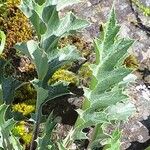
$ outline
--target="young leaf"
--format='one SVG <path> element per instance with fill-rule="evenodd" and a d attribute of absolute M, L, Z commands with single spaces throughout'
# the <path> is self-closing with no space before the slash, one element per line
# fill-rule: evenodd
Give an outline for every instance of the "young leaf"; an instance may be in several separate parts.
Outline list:
<path fill-rule="evenodd" d="M 40 5 L 34 1 L 26 0 L 21 2 L 20 8 L 24 13 L 30 20 L 34 27 L 36 31 L 40 41 L 40 47 L 46 51 L 48 53 L 52 52 L 53 51 L 57 48 L 58 41 L 60 38 L 62 36 L 73 31 L 87 27 L 89 24 L 88 22 L 83 20 L 79 19 L 71 13 L 69 13 L 64 17 L 60 19 L 58 15 L 58 11 L 68 5 L 72 4 L 77 3 L 77 0 L 73 1 L 68 0 L 58 1 L 53 1 L 45 0 L 45 2 L 41 5 Z"/>

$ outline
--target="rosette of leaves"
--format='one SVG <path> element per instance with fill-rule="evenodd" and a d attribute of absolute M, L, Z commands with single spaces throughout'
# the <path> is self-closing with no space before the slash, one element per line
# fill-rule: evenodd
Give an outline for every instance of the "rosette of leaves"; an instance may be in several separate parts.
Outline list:
<path fill-rule="evenodd" d="M 76 0 L 73 1 L 69 0 L 57 0 L 59 1 L 51 0 L 47 0 L 43 1 L 37 0 L 25 0 L 21 2 L 20 8 L 23 12 L 30 20 L 36 32 L 38 37 L 37 41 L 33 40 L 15 45 L 15 48 L 23 53 L 29 57 L 36 67 L 38 78 L 32 81 L 31 81 L 35 88 L 37 92 L 36 111 L 36 120 L 33 138 L 31 145 L 30 150 L 34 149 L 34 141 L 37 137 L 38 133 L 38 128 L 40 123 L 40 119 L 42 115 L 42 107 L 46 102 L 54 99 L 63 95 L 70 94 L 70 92 L 68 89 L 68 85 L 61 82 L 58 82 L 54 84 L 49 85 L 48 81 L 52 76 L 55 72 L 57 70 L 63 66 L 71 62 L 81 59 L 80 55 L 75 46 L 69 45 L 61 49 L 58 48 L 58 42 L 60 38 L 77 30 L 88 26 L 89 24 L 88 22 L 81 19 L 78 19 L 75 15 L 70 12 L 66 14 L 63 18 L 60 18 L 58 14 L 60 10 L 67 6 L 79 2 Z M 46 143 L 50 143 L 50 139 L 44 137 L 44 140 Z"/>
<path fill-rule="evenodd" d="M 134 41 L 130 39 L 126 39 L 119 37 L 118 32 L 119 34 L 120 26 L 117 24 L 115 12 L 114 8 L 112 8 L 108 22 L 105 25 L 101 34 L 98 38 L 94 40 L 94 44 L 96 56 L 96 63 L 91 65 L 91 69 L 93 73 L 93 78 L 92 76 L 90 87 L 88 88 L 84 88 L 84 93 L 85 99 L 82 110 L 78 110 L 79 117 L 74 128 L 71 132 L 66 139 L 69 138 L 63 144 L 65 148 L 65 145 L 72 140 L 89 139 L 88 149 L 93 149 L 97 147 L 99 148 L 103 145 L 105 145 L 105 150 L 120 150 L 120 142 L 121 132 L 117 128 L 111 135 L 106 132 L 108 126 L 113 122 L 117 124 L 121 121 L 126 121 L 131 114 L 136 110 L 133 104 L 129 102 L 127 94 L 125 92 L 125 88 L 130 81 L 127 80 L 129 76 L 132 72 L 132 70 L 123 65 L 124 59 L 128 56 L 127 51 L 130 48 Z M 89 138 L 85 132 L 83 132 L 83 129 L 88 128 L 94 126 Z"/>

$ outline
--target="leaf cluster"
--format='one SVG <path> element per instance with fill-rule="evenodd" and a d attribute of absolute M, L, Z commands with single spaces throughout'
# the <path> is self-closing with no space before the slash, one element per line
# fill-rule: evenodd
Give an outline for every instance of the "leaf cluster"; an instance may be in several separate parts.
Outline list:
<path fill-rule="evenodd" d="M 75 140 L 88 139 L 89 141 L 88 149 L 92 149 L 103 146 L 105 150 L 119 150 L 121 134 L 121 132 L 118 128 L 120 122 L 128 119 L 132 115 L 135 110 L 134 105 L 129 102 L 127 94 L 125 92 L 125 87 L 129 84 L 130 80 L 128 78 L 133 71 L 122 64 L 128 55 L 126 51 L 130 48 L 134 41 L 127 39 L 120 38 L 119 35 L 120 26 L 117 24 L 115 12 L 114 8 L 112 8 L 108 21 L 103 28 L 103 31 L 100 36 L 94 40 L 94 44 L 96 59 L 96 63 L 90 65 L 92 73 L 91 83 L 89 88 L 84 88 L 84 93 L 85 99 L 83 103 L 82 109 L 77 110 L 79 116 L 75 125 L 66 138 L 62 142 L 61 140 L 54 144 L 51 138 L 52 132 L 56 125 L 60 120 L 59 118 L 55 118 L 51 112 L 45 121 L 42 111 L 43 107 L 46 102 L 53 102 L 54 99 L 65 95 L 72 94 L 68 88 L 68 84 L 60 81 L 52 83 L 48 82 L 53 76 L 55 72 L 59 70 L 63 66 L 75 61 L 83 59 L 76 47 L 72 45 L 68 45 L 62 48 L 58 46 L 60 38 L 74 33 L 78 30 L 89 26 L 89 24 L 86 20 L 79 19 L 71 12 L 67 13 L 64 17 L 59 17 L 59 11 L 69 5 L 75 4 L 79 0 L 44 0 L 22 0 L 20 7 L 22 11 L 30 21 L 37 34 L 36 40 L 30 40 L 26 42 L 18 43 L 13 47 L 30 58 L 36 69 L 37 74 L 37 78 L 29 82 L 34 86 L 37 93 L 36 107 L 35 114 L 32 116 L 31 121 L 34 125 L 32 140 L 30 146 L 30 150 L 37 149 L 44 150 L 53 149 L 67 149 Z M 2 141 L 0 147 L 7 150 L 8 148 L 19 150 L 23 148 L 18 145 L 18 140 L 13 135 L 11 131 L 16 121 L 13 119 L 4 120 L 5 114 L 7 106 L 13 103 L 16 90 L 26 84 L 11 77 L 5 77 L 3 73 L 6 62 L 0 59 L 0 67 L 2 71 L 0 74 L 0 102 L 3 103 L 0 107 L 0 115 L 1 119 L 0 124 L 1 137 L 0 140 Z M 0 32 L 0 54 L 2 54 L 4 47 L 6 38 L 3 32 Z M 116 124 L 114 131 L 110 134 L 106 133 L 108 125 L 113 125 Z M 84 129 L 93 127 L 91 136 L 84 132 Z M 39 133 L 40 125 L 44 122 L 44 128 L 42 136 Z M 12 139 L 13 143 L 10 142 Z"/>

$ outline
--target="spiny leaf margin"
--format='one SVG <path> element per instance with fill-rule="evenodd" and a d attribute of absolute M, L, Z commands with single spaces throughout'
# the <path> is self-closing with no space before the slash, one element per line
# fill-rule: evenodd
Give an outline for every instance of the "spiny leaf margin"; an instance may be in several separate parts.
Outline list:
<path fill-rule="evenodd" d="M 99 143 L 102 137 L 98 135 L 98 133 L 101 131 L 101 135 L 106 136 L 104 129 L 103 131 L 101 127 L 107 124 L 111 124 L 111 122 L 118 122 L 127 120 L 135 111 L 134 105 L 128 101 L 129 98 L 125 92 L 125 88 L 128 83 L 124 84 L 120 84 L 124 79 L 126 77 L 134 71 L 130 69 L 123 65 L 123 61 L 127 56 L 127 50 L 131 47 L 134 42 L 133 40 L 120 38 L 119 35 L 120 26 L 117 24 L 115 10 L 113 6 L 108 21 L 105 26 L 103 32 L 100 37 L 94 40 L 94 44 L 96 56 L 96 64 L 91 65 L 91 69 L 93 72 L 93 76 L 91 82 L 90 88 L 84 88 L 85 94 L 84 93 L 85 99 L 83 106 L 84 110 L 78 110 L 79 117 L 77 121 L 75 126 L 73 138 L 76 139 L 88 139 L 85 133 L 82 132 L 83 129 L 88 127 L 95 126 L 94 131 L 96 128 L 96 133 L 93 132 L 93 136 L 89 145 L 90 148 L 93 143 Z M 110 144 L 106 143 L 111 146 L 107 149 L 113 149 L 111 142 Z M 117 109 L 117 112 L 113 111 Z"/>

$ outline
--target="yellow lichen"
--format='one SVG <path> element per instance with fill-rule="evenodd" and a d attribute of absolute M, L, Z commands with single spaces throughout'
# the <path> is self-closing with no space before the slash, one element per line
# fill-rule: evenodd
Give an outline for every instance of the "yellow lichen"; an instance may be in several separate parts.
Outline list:
<path fill-rule="evenodd" d="M 55 72 L 51 79 L 50 78 L 49 83 L 54 83 L 60 81 L 62 81 L 74 84 L 78 84 L 78 80 L 77 76 L 73 73 L 67 70 L 63 69 L 59 69 L 59 70 Z"/>
<path fill-rule="evenodd" d="M 29 115 L 29 114 L 35 110 L 35 106 L 34 105 L 30 105 L 23 102 L 24 103 L 13 104 L 12 106 L 12 110 L 15 112 L 19 112 L 23 114 L 25 116 Z"/>
<path fill-rule="evenodd" d="M 27 124 L 23 121 L 20 122 L 14 126 L 13 131 L 12 131 L 15 136 L 19 136 L 24 142 L 24 144 L 29 145 L 31 141 L 32 137 L 32 133 L 31 133 L 26 125 Z"/>

